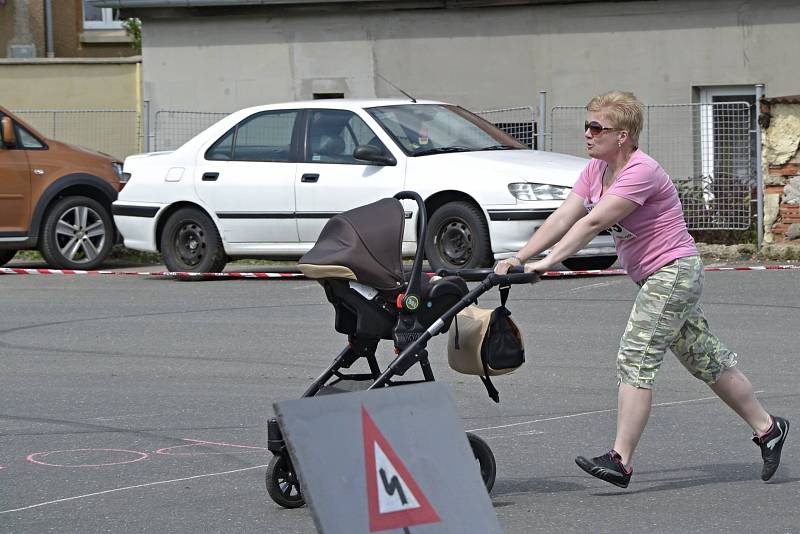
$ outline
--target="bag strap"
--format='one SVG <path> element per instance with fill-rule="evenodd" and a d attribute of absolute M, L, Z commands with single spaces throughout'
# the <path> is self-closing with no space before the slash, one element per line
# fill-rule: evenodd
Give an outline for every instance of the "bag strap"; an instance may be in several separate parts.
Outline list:
<path fill-rule="evenodd" d="M 479 377 L 484 385 L 490 398 L 499 404 L 499 391 L 496 389 L 491 380 L 487 361 L 481 349 L 481 359 L 483 367 L 484 375 Z M 501 298 L 501 307 L 505 308 L 510 291 L 511 285 L 499 286 L 499 290 Z"/>
<path fill-rule="evenodd" d="M 454 336 L 454 347 L 456 350 L 460 350 L 459 338 L 458 321 L 458 314 L 456 314 L 456 315 L 453 320 L 454 320 L 454 329 L 455 327 Z"/>
<path fill-rule="evenodd" d="M 501 298 L 501 306 L 505 308 L 510 291 L 511 285 L 506 285 L 504 286 L 500 286 L 499 289 L 500 294 Z"/>
<path fill-rule="evenodd" d="M 480 376 L 480 378 L 486 388 L 487 392 L 490 397 L 494 402 L 499 403 L 499 393 L 491 381 L 489 374 L 487 365 L 484 360 L 483 365 L 485 376 Z"/>

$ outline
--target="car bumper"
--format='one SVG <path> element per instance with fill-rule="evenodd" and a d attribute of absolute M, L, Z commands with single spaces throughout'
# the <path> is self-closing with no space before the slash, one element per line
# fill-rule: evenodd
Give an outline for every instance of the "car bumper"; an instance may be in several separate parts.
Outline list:
<path fill-rule="evenodd" d="M 488 209 L 490 233 L 494 258 L 498 260 L 511 257 L 523 247 L 545 220 L 556 209 Z M 582 249 L 575 253 L 573 257 L 616 256 L 616 250 L 613 238 L 607 233 L 601 233 Z M 542 255 L 546 255 L 550 251 L 545 251 Z"/>
<path fill-rule="evenodd" d="M 124 203 L 117 201 L 112 204 L 112 213 L 116 227 L 123 238 L 124 246 L 130 249 L 151 252 L 158 252 L 158 247 L 156 241 L 156 227 L 158 215 L 166 206 L 158 204 Z"/>

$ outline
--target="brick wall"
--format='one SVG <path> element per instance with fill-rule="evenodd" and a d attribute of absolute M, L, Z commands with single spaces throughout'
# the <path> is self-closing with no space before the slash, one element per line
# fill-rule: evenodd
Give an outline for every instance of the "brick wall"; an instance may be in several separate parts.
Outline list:
<path fill-rule="evenodd" d="M 800 246 L 800 96 L 766 99 L 762 100 L 763 155 L 762 153 L 764 184 L 764 235 L 766 243 L 785 243 Z"/>
<path fill-rule="evenodd" d="M 800 155 L 796 154 L 791 162 L 783 165 L 769 165 L 769 179 L 765 180 L 765 191 L 765 195 L 774 195 L 778 197 L 777 214 L 770 228 L 774 242 L 796 241 L 800 245 L 800 206 L 797 202 L 797 195 L 792 195 L 792 184 L 795 188 L 800 189 L 800 174 L 797 169 L 800 164 Z"/>

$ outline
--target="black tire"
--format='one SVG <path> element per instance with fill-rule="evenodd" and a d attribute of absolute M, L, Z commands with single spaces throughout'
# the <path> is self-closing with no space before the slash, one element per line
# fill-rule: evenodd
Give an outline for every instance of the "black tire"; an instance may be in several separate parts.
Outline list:
<path fill-rule="evenodd" d="M 9 262 L 15 255 L 17 251 L 15 250 L 0 250 L 0 266 L 2 266 Z"/>
<path fill-rule="evenodd" d="M 481 477 L 486 487 L 487 492 L 491 492 L 496 478 L 496 460 L 488 444 L 481 438 L 474 434 L 467 432 L 466 434 L 474 456 L 479 466 Z"/>
<path fill-rule="evenodd" d="M 434 212 L 430 218 L 424 242 L 426 256 L 433 271 L 441 268 L 452 269 L 471 269 L 492 266 L 491 246 L 487 224 L 480 209 L 473 204 L 463 201 L 458 201 L 445 204 Z"/>
<path fill-rule="evenodd" d="M 575 271 L 590 270 L 604 270 L 610 268 L 617 260 L 617 256 L 610 256 L 582 257 L 576 257 L 563 260 L 562 263 L 567 269 Z"/>
<path fill-rule="evenodd" d="M 274 455 L 269 464 L 266 473 L 266 488 L 270 497 L 274 502 L 283 507 L 288 509 L 299 508 L 305 504 L 296 475 L 289 460 L 285 452 Z"/>
<path fill-rule="evenodd" d="M 112 218 L 107 208 L 92 198 L 80 196 L 69 196 L 58 200 L 48 211 L 45 217 L 41 238 L 40 250 L 44 258 L 51 267 L 62 269 L 75 269 L 90 270 L 96 268 L 105 260 L 113 246 L 115 231 Z"/>
<path fill-rule="evenodd" d="M 219 232 L 211 219 L 201 210 L 194 208 L 183 208 L 170 215 L 164 227 L 161 237 L 161 251 L 167 270 L 174 272 L 221 272 L 227 263 L 227 259 Z"/>

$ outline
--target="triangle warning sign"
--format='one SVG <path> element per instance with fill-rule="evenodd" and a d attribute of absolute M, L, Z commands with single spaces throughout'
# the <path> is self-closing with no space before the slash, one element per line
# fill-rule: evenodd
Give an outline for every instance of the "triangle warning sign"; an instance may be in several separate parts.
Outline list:
<path fill-rule="evenodd" d="M 403 528 L 415 525 L 440 522 L 440 518 L 396 453 L 377 427 L 363 405 L 362 407 L 362 423 L 369 516 L 369 531 L 374 532 Z"/>

